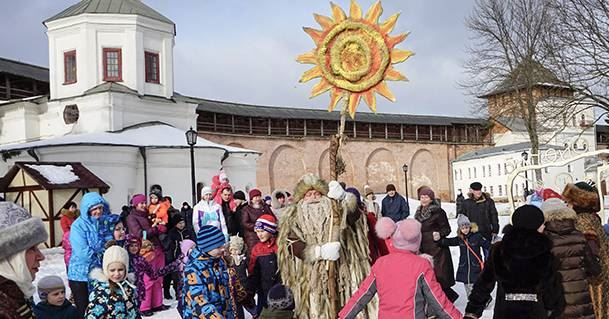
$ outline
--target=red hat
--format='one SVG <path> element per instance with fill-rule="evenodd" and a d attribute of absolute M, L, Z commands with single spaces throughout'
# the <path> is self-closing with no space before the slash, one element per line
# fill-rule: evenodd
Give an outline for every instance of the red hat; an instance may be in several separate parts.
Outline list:
<path fill-rule="evenodd" d="M 260 190 L 255 188 L 249 191 L 249 199 L 252 200 L 252 198 L 258 196 L 262 196 L 262 194 Z"/>
<path fill-rule="evenodd" d="M 561 195 L 549 188 L 545 188 L 542 192 L 542 198 L 544 201 L 551 198 L 557 198 L 562 200 L 563 199 Z"/>
<path fill-rule="evenodd" d="M 276 218 L 272 215 L 268 214 L 264 214 L 256 220 L 254 229 L 261 229 L 268 232 L 272 234 L 276 234 L 277 232 L 277 222 Z"/>

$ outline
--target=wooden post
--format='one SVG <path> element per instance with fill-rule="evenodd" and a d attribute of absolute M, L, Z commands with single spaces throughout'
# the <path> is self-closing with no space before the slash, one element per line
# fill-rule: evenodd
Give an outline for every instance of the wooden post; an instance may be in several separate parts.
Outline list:
<path fill-rule="evenodd" d="M 231 125 L 232 133 L 235 133 L 235 116 L 233 115 L 231 115 Z"/>
<path fill-rule="evenodd" d="M 253 122 L 251 117 L 249 117 L 249 134 L 251 135 L 253 134 L 253 130 L 252 123 L 253 125 L 252 121 Z"/>
<path fill-rule="evenodd" d="M 11 98 L 11 91 L 10 82 L 8 76 L 8 74 L 5 74 L 5 84 L 6 96 L 7 100 L 10 100 Z"/>
<path fill-rule="evenodd" d="M 217 131 L 217 124 L 216 113 L 213 113 L 213 127 L 214 131 Z"/>
<path fill-rule="evenodd" d="M 400 124 L 400 138 L 403 142 L 404 138 L 404 129 L 403 124 Z"/>

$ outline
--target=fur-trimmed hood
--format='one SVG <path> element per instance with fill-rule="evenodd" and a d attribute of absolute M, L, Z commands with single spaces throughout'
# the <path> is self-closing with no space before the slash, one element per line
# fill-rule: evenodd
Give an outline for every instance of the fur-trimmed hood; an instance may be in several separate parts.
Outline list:
<path fill-rule="evenodd" d="M 288 195 L 287 197 L 287 192 L 284 190 L 276 189 L 278 190 L 273 191 L 271 195 L 271 208 L 274 209 L 279 209 L 286 207 L 287 205 L 287 201 Z M 276 197 L 277 194 L 283 194 L 286 200 L 286 204 L 283 205 L 283 207 L 281 205 Z"/>
<path fill-rule="evenodd" d="M 563 207 L 565 208 L 550 211 L 548 212 L 544 212 L 544 217 L 546 222 L 554 221 L 559 220 L 573 219 L 573 220 L 577 218 L 577 216 L 576 212 L 572 209 L 568 207 Z"/>
<path fill-rule="evenodd" d="M 310 190 L 314 189 L 318 191 L 323 195 L 327 195 L 328 191 L 328 183 L 319 177 L 311 173 L 310 173 L 301 177 L 296 186 L 294 190 L 293 198 L 294 196 L 294 202 L 298 202 L 304 198 L 305 193 Z"/>
<path fill-rule="evenodd" d="M 600 211 L 600 203 L 598 193 L 588 191 L 581 189 L 574 184 L 571 183 L 566 185 L 563 191 L 562 195 L 566 202 L 573 206 L 573 210 L 577 213 L 595 213 Z"/>
<path fill-rule="evenodd" d="M 60 212 L 61 212 L 61 215 L 68 217 L 74 220 L 80 216 L 80 211 L 81 210 L 77 209 L 73 212 L 68 209 L 62 208 Z"/>

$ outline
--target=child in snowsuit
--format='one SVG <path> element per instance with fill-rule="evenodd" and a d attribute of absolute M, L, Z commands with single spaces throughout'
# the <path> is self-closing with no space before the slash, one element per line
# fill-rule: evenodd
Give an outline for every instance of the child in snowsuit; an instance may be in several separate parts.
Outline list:
<path fill-rule="evenodd" d="M 156 191 L 150 193 L 150 204 L 148 207 L 149 218 L 151 219 L 152 223 L 160 224 L 168 226 L 169 222 L 169 209 L 171 205 L 169 201 L 165 200 L 162 194 L 159 190 L 154 190 Z"/>
<path fill-rule="evenodd" d="M 183 303 L 182 318 L 214 319 L 219 318 L 231 319 L 235 318 L 233 306 L 234 302 L 231 297 L 227 267 L 222 257 L 224 253 L 226 241 L 224 235 L 221 230 L 214 226 L 208 225 L 203 225 L 197 234 L 197 245 L 192 251 L 184 270 L 183 287 Z"/>
<path fill-rule="evenodd" d="M 85 319 L 113 319 L 117 318 L 132 319 L 140 318 L 136 293 L 135 288 L 127 279 L 127 272 L 129 265 L 129 259 L 127 251 L 123 248 L 118 246 L 111 246 L 105 252 L 103 258 L 103 269 L 96 268 L 92 271 L 90 276 L 93 281 L 93 289 L 89 297 L 89 303 L 85 315 Z"/>
<path fill-rule="evenodd" d="M 244 241 L 241 237 L 235 236 L 231 236 L 229 246 L 229 255 L 227 259 L 227 263 L 229 267 L 229 272 L 231 279 L 231 286 L 233 289 L 233 296 L 236 296 L 240 293 L 234 290 L 238 283 L 242 288 L 247 282 L 247 263 L 245 262 L 246 258 L 243 253 Z M 245 315 L 243 309 L 243 305 L 241 302 L 237 302 L 236 307 L 237 319 L 244 319 Z M 251 308 L 255 308 L 255 302 L 251 301 Z M 245 298 L 250 298 L 250 297 L 245 290 Z"/>
<path fill-rule="evenodd" d="M 225 237 L 225 242 L 228 243 L 229 239 L 229 234 L 225 219 L 221 206 L 214 202 L 212 196 L 212 189 L 209 187 L 203 187 L 201 194 L 201 200 L 193 207 L 193 224 L 194 230 L 197 235 L 199 230 L 202 226 L 211 225 L 221 230 Z"/>
<path fill-rule="evenodd" d="M 76 309 L 65 297 L 65 286 L 63 280 L 58 276 L 53 275 L 44 277 L 39 281 L 37 287 L 40 301 L 33 309 L 36 319 L 52 319 L 56 318 L 61 319 L 78 319 L 78 314 Z"/>
<path fill-rule="evenodd" d="M 257 312 L 260 313 L 262 309 L 267 307 L 267 295 L 270 288 L 279 283 L 277 256 L 278 247 L 276 242 L 277 226 L 277 222 L 274 216 L 266 214 L 256 220 L 254 228 L 260 242 L 255 245 L 252 250 L 248 266 L 248 271 L 247 288 L 248 292 L 251 296 L 258 294 L 258 301 Z"/>
<path fill-rule="evenodd" d="M 413 219 L 405 219 L 395 223 L 391 218 L 381 217 L 376 226 L 376 231 L 380 238 L 391 238 L 391 249 L 389 254 L 381 257 L 377 261 L 372 267 L 370 275 L 361 283 L 359 288 L 339 313 L 339 318 L 354 318 L 378 292 L 379 296 L 379 307 L 378 318 L 426 318 L 425 312 L 433 313 L 438 318 L 462 318 L 462 314 L 458 311 L 446 296 L 436 278 L 431 262 L 426 258 L 416 255 L 422 241 L 421 224 Z"/>
<path fill-rule="evenodd" d="M 127 237 L 125 244 L 128 251 L 130 265 L 129 263 L 128 273 L 129 281 L 137 286 L 137 296 L 138 304 L 145 299 L 146 295 L 144 276 L 147 276 L 151 280 L 155 280 L 165 275 L 178 270 L 181 264 L 181 260 L 177 260 L 170 264 L 165 266 L 159 270 L 155 271 L 150 262 L 146 261 L 145 257 L 140 254 L 142 243 L 138 237 L 130 234 Z M 145 316 L 153 313 L 141 313 Z"/>
<path fill-rule="evenodd" d="M 483 268 L 484 263 L 482 255 L 481 248 L 487 252 L 490 248 L 490 242 L 478 232 L 477 224 L 471 223 L 467 216 L 463 215 L 459 215 L 457 219 L 458 230 L 456 237 L 448 238 L 442 238 L 438 232 L 433 233 L 434 239 L 439 245 L 446 246 L 459 246 L 460 250 L 459 264 L 456 276 L 456 281 L 463 283 L 468 297 L 473 287 Z"/>

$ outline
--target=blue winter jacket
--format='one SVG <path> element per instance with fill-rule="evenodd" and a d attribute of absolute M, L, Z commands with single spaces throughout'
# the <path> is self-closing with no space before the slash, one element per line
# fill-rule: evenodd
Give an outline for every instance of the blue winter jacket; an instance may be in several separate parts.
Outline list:
<path fill-rule="evenodd" d="M 184 270 L 182 293 L 182 318 L 221 319 L 234 319 L 233 304 L 231 297 L 229 282 L 229 277 L 227 267 L 223 259 L 211 257 L 205 253 L 200 252 L 198 249 L 194 249 L 190 256 Z"/>
<path fill-rule="evenodd" d="M 387 217 L 391 218 L 395 222 L 397 222 L 407 218 L 409 215 L 409 207 L 405 199 L 397 192 L 393 197 L 387 196 L 383 198 L 382 203 L 381 214 L 383 217 Z"/>
<path fill-rule="evenodd" d="M 481 252 L 481 248 L 488 250 L 490 249 L 490 242 L 477 231 L 477 226 L 474 222 L 472 225 L 472 230 L 465 236 L 465 240 L 461 237 L 443 238 L 438 243 L 443 246 L 459 246 L 460 250 L 459 264 L 456 275 L 456 281 L 466 284 L 474 284 L 483 270 L 478 259 L 484 262 L 484 259 Z M 469 246 L 475 253 L 475 254 L 467 248 L 466 241 Z"/>
<path fill-rule="evenodd" d="M 95 192 L 91 192 L 83 195 L 80 205 L 81 214 L 74 222 L 70 231 L 69 240 L 72 247 L 72 253 L 68 269 L 68 279 L 73 281 L 88 282 L 89 273 L 94 268 L 101 267 L 101 260 L 104 248 L 104 241 L 100 235 L 100 226 L 99 219 L 91 217 L 88 212 L 90 208 L 100 204 L 104 206 L 103 215 L 107 215 L 110 213 L 108 204 L 104 198 L 99 194 Z"/>

